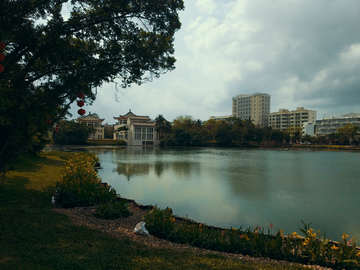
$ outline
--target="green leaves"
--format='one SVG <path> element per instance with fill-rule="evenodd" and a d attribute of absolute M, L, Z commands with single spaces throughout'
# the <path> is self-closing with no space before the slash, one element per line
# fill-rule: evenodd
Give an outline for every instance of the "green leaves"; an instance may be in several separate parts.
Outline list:
<path fill-rule="evenodd" d="M 124 201 L 112 201 L 110 202 L 101 202 L 97 207 L 96 212 L 96 216 L 100 218 L 107 219 L 114 219 L 123 217 L 127 217 L 131 215 L 131 213 L 128 208 L 129 204 Z"/>
<path fill-rule="evenodd" d="M 85 144 L 89 134 L 95 131 L 95 129 L 84 124 L 77 123 L 73 121 L 61 121 L 59 126 L 59 130 L 57 133 L 53 133 L 52 137 L 55 144 L 64 145 L 83 145 Z"/>
<path fill-rule="evenodd" d="M 94 169 L 94 164 L 99 161 L 96 156 L 88 153 L 80 152 L 71 156 L 66 165 L 66 172 L 61 180 L 56 185 L 56 197 L 55 201 L 57 206 L 70 208 L 71 207 L 95 205 L 101 203 L 112 203 L 117 201 L 117 195 L 115 190 L 109 186 L 102 184 L 100 179 Z"/>
<path fill-rule="evenodd" d="M 7 15 L 0 18 L 1 27 L 0 34 L 6 45 L 5 55 L 7 64 L 6 69 L 0 76 L 0 130 L 6 130 L 0 137 L 0 169 L 5 167 L 8 161 L 16 157 L 15 153 L 23 151 L 26 146 L 31 145 L 31 137 L 37 132 L 44 130 L 43 124 L 46 120 L 46 111 L 53 113 L 53 123 L 63 117 L 69 106 L 76 98 L 76 92 L 84 92 L 89 103 L 96 98 L 92 90 L 106 82 L 114 82 L 120 79 L 122 87 L 142 83 L 174 69 L 175 61 L 173 43 L 175 33 L 181 26 L 177 12 L 185 8 L 182 0 L 105 0 L 101 1 L 85 0 L 74 0 L 70 2 L 63 0 L 37 1 L 5 1 L 2 6 L 2 12 Z"/>

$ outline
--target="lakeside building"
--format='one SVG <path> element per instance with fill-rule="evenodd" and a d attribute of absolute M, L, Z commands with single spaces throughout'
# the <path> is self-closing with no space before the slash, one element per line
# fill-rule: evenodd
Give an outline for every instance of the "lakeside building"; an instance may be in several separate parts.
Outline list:
<path fill-rule="evenodd" d="M 243 119 L 249 119 L 253 120 L 254 125 L 264 127 L 268 125 L 269 116 L 270 110 L 270 95 L 263 93 L 255 93 L 251 95 L 240 94 L 232 98 L 232 116 L 237 117 Z"/>
<path fill-rule="evenodd" d="M 115 130 L 113 139 L 121 139 L 126 141 L 128 146 L 153 145 L 159 145 L 160 141 L 157 138 L 157 134 L 155 130 L 155 121 L 151 120 L 149 116 L 140 116 L 136 115 L 130 111 L 124 115 L 119 115 L 119 117 L 114 117 L 115 120 L 117 120 L 117 124 L 114 125 L 114 130 Z"/>
<path fill-rule="evenodd" d="M 286 109 L 281 109 L 277 112 L 269 113 L 269 125 L 272 129 L 277 130 L 284 131 L 293 129 L 298 128 L 302 129 L 304 123 L 314 123 L 316 120 L 316 111 L 304 109 L 304 107 L 297 107 L 297 110 L 290 111 Z"/>
<path fill-rule="evenodd" d="M 211 116 L 210 115 L 209 120 L 226 120 L 234 116 L 230 115 L 228 116 Z"/>
<path fill-rule="evenodd" d="M 103 123 L 104 119 L 100 119 L 98 115 L 95 113 L 91 114 L 93 113 L 89 112 L 90 113 L 86 116 L 81 116 L 77 118 L 77 122 L 80 123 L 85 123 L 87 126 L 92 127 L 96 129 L 96 131 L 90 134 L 89 134 L 88 138 L 91 139 L 103 139 L 104 137 L 104 128 L 102 125 L 102 121 Z"/>
<path fill-rule="evenodd" d="M 332 115 L 324 115 L 324 118 L 320 120 L 316 120 L 315 123 L 315 135 L 316 137 L 325 136 L 329 135 L 329 134 L 337 132 L 337 129 L 346 125 L 351 124 L 355 125 L 360 126 L 360 113 L 348 113 L 346 114 L 337 114 L 336 116 Z"/>
<path fill-rule="evenodd" d="M 302 129 L 302 136 L 306 135 L 313 136 L 315 135 L 315 123 L 313 122 L 305 122 L 304 124 L 303 122 Z"/>

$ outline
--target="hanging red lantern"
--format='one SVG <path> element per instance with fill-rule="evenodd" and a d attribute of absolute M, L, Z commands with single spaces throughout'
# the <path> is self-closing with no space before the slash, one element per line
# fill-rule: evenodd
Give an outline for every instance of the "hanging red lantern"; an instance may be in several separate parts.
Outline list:
<path fill-rule="evenodd" d="M 53 123 L 52 122 L 52 121 L 48 119 L 48 120 L 45 121 L 49 124 Z"/>
<path fill-rule="evenodd" d="M 86 111 L 83 109 L 79 109 L 78 112 L 79 115 L 84 115 Z"/>
<path fill-rule="evenodd" d="M 85 94 L 81 92 L 78 92 L 77 95 L 77 97 L 81 99 L 85 97 Z"/>
<path fill-rule="evenodd" d="M 84 105 L 84 101 L 83 100 L 79 100 L 77 103 L 77 104 L 79 107 L 83 107 Z"/>

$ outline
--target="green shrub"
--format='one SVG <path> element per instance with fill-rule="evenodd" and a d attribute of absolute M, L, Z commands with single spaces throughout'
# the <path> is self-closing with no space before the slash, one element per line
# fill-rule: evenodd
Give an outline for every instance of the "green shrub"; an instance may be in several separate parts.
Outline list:
<path fill-rule="evenodd" d="M 94 155 L 89 153 L 80 152 L 71 156 L 66 165 L 66 172 L 61 180 L 57 183 L 56 188 L 55 201 L 57 206 L 64 207 L 71 207 L 95 205 L 104 202 L 112 202 L 116 200 L 118 196 L 115 190 L 109 186 L 102 184 L 94 168 L 95 163 L 99 162 L 98 158 Z"/>
<path fill-rule="evenodd" d="M 96 212 L 96 216 L 100 218 L 109 219 L 114 219 L 122 217 L 127 217 L 131 215 L 131 213 L 128 208 L 129 204 L 124 201 L 119 201 L 117 202 L 101 202 L 97 207 Z"/>

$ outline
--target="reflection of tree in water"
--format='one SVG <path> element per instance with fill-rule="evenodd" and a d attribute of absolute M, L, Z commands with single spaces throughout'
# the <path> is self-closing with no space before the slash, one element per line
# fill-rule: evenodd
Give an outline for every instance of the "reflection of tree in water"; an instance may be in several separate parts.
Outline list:
<path fill-rule="evenodd" d="M 230 182 L 232 191 L 236 194 L 240 194 L 241 196 L 254 198 L 263 200 L 267 198 L 269 194 L 268 193 L 269 183 L 266 174 L 260 164 L 247 164 L 235 167 L 231 166 L 226 170 L 227 174 L 227 177 L 223 177 Z"/>
<path fill-rule="evenodd" d="M 163 173 L 165 169 L 169 167 L 169 164 L 167 163 L 156 161 L 154 165 L 154 169 L 157 176 L 160 177 Z"/>
<path fill-rule="evenodd" d="M 198 174 L 200 172 L 200 168 L 199 163 L 195 162 L 188 162 L 182 161 L 184 162 L 175 162 L 171 163 L 171 167 L 175 174 L 179 175 L 177 176 L 182 176 L 189 177 L 191 174 L 196 173 Z"/>
<path fill-rule="evenodd" d="M 199 164 L 190 162 L 164 162 L 158 161 L 153 164 L 145 163 L 118 163 L 117 168 L 112 171 L 119 173 L 117 174 L 121 175 L 125 175 L 129 181 L 133 175 L 148 175 L 153 168 L 156 175 L 159 177 L 167 170 L 171 169 L 176 175 L 182 178 L 185 177 L 190 179 L 191 174 L 195 173 L 199 173 L 200 167 L 199 169 Z"/>
<path fill-rule="evenodd" d="M 118 163 L 116 169 L 113 169 L 113 172 L 117 172 L 120 175 L 125 175 L 129 181 L 131 176 L 138 175 L 147 175 L 149 174 L 151 165 L 147 163 Z"/>

